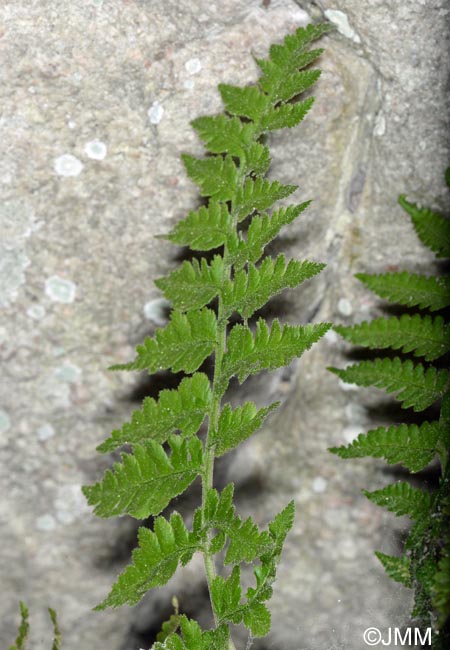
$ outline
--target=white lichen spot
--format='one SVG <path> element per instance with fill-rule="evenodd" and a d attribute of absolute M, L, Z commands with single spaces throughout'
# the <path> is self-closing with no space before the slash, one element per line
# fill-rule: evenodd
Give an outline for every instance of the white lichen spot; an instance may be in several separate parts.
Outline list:
<path fill-rule="evenodd" d="M 344 382 L 343 380 L 339 379 L 339 380 L 338 384 L 341 389 L 342 390 L 346 392 L 358 390 L 358 386 L 356 384 L 352 384 Z"/>
<path fill-rule="evenodd" d="M 71 154 L 63 154 L 54 160 L 54 171 L 60 176 L 67 177 L 71 177 L 78 176 L 81 172 L 84 166 L 82 162 L 77 158 Z"/>
<path fill-rule="evenodd" d="M 54 501 L 54 506 L 56 510 L 56 516 L 59 522 L 67 525 L 72 523 L 77 519 L 91 512 L 82 493 L 81 485 L 77 484 L 68 484 L 61 486 L 58 490 L 57 495 Z"/>
<path fill-rule="evenodd" d="M 50 514 L 46 514 L 37 518 L 36 523 L 36 528 L 43 532 L 48 532 L 54 530 L 56 523 L 54 517 Z"/>
<path fill-rule="evenodd" d="M 292 16 L 292 20 L 296 23 L 301 26 L 305 26 L 310 22 L 310 18 L 307 12 L 301 9 L 297 9 L 293 12 Z"/>
<path fill-rule="evenodd" d="M 350 443 L 354 441 L 362 431 L 362 427 L 361 427 L 357 425 L 350 425 L 346 427 L 345 427 L 343 431 L 343 435 L 344 439 L 347 443 Z"/>
<path fill-rule="evenodd" d="M 148 111 L 148 116 L 151 124 L 155 125 L 159 124 L 164 114 L 164 109 L 162 105 L 158 101 L 154 101 Z"/>
<path fill-rule="evenodd" d="M 30 307 L 29 307 L 27 311 L 27 315 L 31 318 L 35 320 L 40 320 L 45 316 L 46 312 L 45 308 L 41 305 L 37 304 Z"/>
<path fill-rule="evenodd" d="M 49 439 L 55 435 L 55 431 L 52 425 L 48 423 L 46 423 L 42 425 L 36 430 L 37 439 L 41 441 L 45 441 Z"/>
<path fill-rule="evenodd" d="M 86 154 L 90 159 L 102 161 L 105 158 L 107 153 L 107 149 L 106 145 L 102 142 L 98 140 L 93 140 L 85 144 L 84 150 Z"/>
<path fill-rule="evenodd" d="M 188 73 L 188 74 L 193 75 L 197 74 L 201 71 L 202 67 L 201 61 L 197 58 L 193 58 L 188 60 L 185 64 L 185 68 Z"/>
<path fill-rule="evenodd" d="M 60 276 L 52 276 L 45 281 L 45 293 L 52 301 L 64 303 L 68 304 L 74 301 L 76 293 L 76 285 L 72 282 L 59 277 Z"/>
<path fill-rule="evenodd" d="M 386 128 L 386 121 L 384 116 L 380 111 L 375 118 L 374 128 L 373 132 L 375 136 L 380 137 L 381 137 L 385 134 Z"/>
<path fill-rule="evenodd" d="M 325 492 L 327 485 L 327 480 L 320 476 L 318 476 L 313 480 L 312 487 L 313 491 L 317 493 L 321 493 Z"/>
<path fill-rule="evenodd" d="M 348 19 L 347 15 L 343 12 L 339 10 L 328 9 L 324 12 L 326 17 L 334 24 L 336 25 L 339 32 L 344 36 L 352 40 L 357 43 L 360 43 L 361 41 L 360 37 L 350 25 Z"/>
<path fill-rule="evenodd" d="M 3 433 L 9 430 L 11 425 L 11 421 L 9 416 L 5 411 L 1 410 L 0 411 L 0 433 Z"/>
<path fill-rule="evenodd" d="M 335 344 L 338 340 L 339 338 L 337 334 L 334 330 L 330 329 L 325 334 L 323 338 L 330 344 Z"/>
<path fill-rule="evenodd" d="M 183 87 L 186 89 L 191 90 L 195 87 L 195 83 L 193 79 L 186 79 L 183 83 Z"/>
<path fill-rule="evenodd" d="M 162 298 L 157 299 L 153 300 L 146 303 L 143 308 L 144 314 L 147 319 L 152 321 L 158 325 L 164 325 L 167 321 L 167 314 L 170 304 L 166 299 Z"/>
<path fill-rule="evenodd" d="M 55 369 L 54 374 L 55 379 L 62 382 L 69 383 L 77 383 L 80 381 L 82 374 L 82 370 L 77 366 L 73 364 L 69 363 L 65 363 L 65 364 Z"/>
<path fill-rule="evenodd" d="M 353 308 L 351 302 L 346 298 L 341 298 L 338 302 L 337 307 L 338 311 L 341 315 L 345 317 L 349 317 L 353 312 Z"/>
<path fill-rule="evenodd" d="M 73 129 L 76 128 L 76 124 L 73 120 L 69 120 L 67 124 L 67 125 L 69 129 Z"/>

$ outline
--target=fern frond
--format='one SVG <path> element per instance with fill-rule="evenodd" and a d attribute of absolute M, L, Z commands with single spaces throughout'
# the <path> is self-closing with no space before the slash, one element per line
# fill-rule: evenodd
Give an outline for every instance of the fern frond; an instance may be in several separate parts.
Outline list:
<path fill-rule="evenodd" d="M 387 575 L 395 581 L 400 583 L 407 587 L 412 587 L 411 566 L 411 561 L 407 556 L 399 557 L 392 556 L 379 552 L 375 552 L 376 557 L 378 558 L 385 569 Z"/>
<path fill-rule="evenodd" d="M 311 201 L 308 201 L 301 204 L 284 207 L 274 211 L 270 216 L 266 214 L 260 215 L 255 215 L 251 220 L 247 232 L 247 240 L 237 236 L 228 240 L 228 246 L 229 258 L 236 271 L 240 270 L 248 262 L 255 263 L 262 256 L 265 246 L 275 238 L 283 227 L 291 223 L 310 205 Z"/>
<path fill-rule="evenodd" d="M 428 309 L 435 311 L 450 306 L 450 277 L 431 277 L 405 272 L 397 272 L 375 275 L 359 273 L 354 276 L 383 299 L 409 307 L 417 306 L 422 309 Z"/>
<path fill-rule="evenodd" d="M 445 324 L 444 319 L 440 316 L 433 318 L 427 315 L 414 314 L 414 315 L 404 314 L 400 317 L 380 318 L 349 327 L 337 325 L 333 328 L 347 340 L 355 344 L 375 349 L 400 349 L 405 353 L 413 352 L 415 356 L 424 357 L 426 361 L 435 360 L 450 351 L 450 326 Z"/>
<path fill-rule="evenodd" d="M 16 640 L 15 641 L 15 645 L 10 646 L 9 650 L 26 650 L 26 646 L 28 638 L 29 632 L 29 612 L 27 607 L 24 602 L 20 602 L 19 606 L 20 610 L 20 615 L 21 619 Z"/>
<path fill-rule="evenodd" d="M 113 586 L 109 595 L 94 609 L 101 610 L 111 607 L 118 607 L 125 604 L 136 605 L 150 588 L 165 585 L 175 572 L 179 564 L 184 565 L 188 563 L 195 551 L 199 550 L 199 542 L 193 533 L 189 533 L 180 514 L 173 512 L 168 522 L 164 517 L 157 517 L 154 522 L 154 531 L 141 526 L 138 531 L 138 547 L 132 552 L 132 564 L 126 567 Z"/>
<path fill-rule="evenodd" d="M 329 451 L 344 459 L 367 457 L 383 458 L 390 464 L 401 464 L 412 472 L 416 472 L 423 469 L 429 464 L 436 454 L 439 443 L 443 436 L 443 430 L 439 422 L 423 422 L 420 426 L 413 424 L 402 424 L 386 428 L 380 427 L 361 434 L 353 442 L 346 446 L 329 448 Z"/>
<path fill-rule="evenodd" d="M 245 151 L 243 155 L 240 159 L 240 164 L 243 171 L 247 175 L 253 174 L 255 176 L 263 176 L 269 169 L 271 161 L 270 155 L 268 147 L 257 142 L 253 142 Z"/>
<path fill-rule="evenodd" d="M 262 118 L 260 123 L 263 131 L 268 131 L 286 128 L 292 128 L 301 122 L 311 108 L 314 102 L 314 98 L 312 97 L 301 102 L 292 104 L 283 104 L 266 112 Z"/>
<path fill-rule="evenodd" d="M 199 262 L 196 258 L 191 261 L 184 261 L 182 265 L 172 272 L 169 276 L 157 279 L 154 282 L 157 287 L 162 290 L 166 298 L 171 301 L 174 308 L 184 311 L 198 310 L 207 305 L 212 299 L 216 297 L 223 283 L 224 273 L 224 265 L 223 258 L 219 255 L 215 255 L 210 265 L 203 257 Z"/>
<path fill-rule="evenodd" d="M 223 408 L 220 415 L 217 431 L 212 432 L 211 443 L 214 447 L 215 456 L 219 457 L 236 447 L 242 442 L 247 439 L 262 426 L 262 424 L 269 414 L 277 408 L 281 403 L 276 402 L 267 407 L 257 410 L 253 402 L 248 402 L 243 406 L 232 410 L 230 405 L 226 404 Z"/>
<path fill-rule="evenodd" d="M 97 447 L 98 452 L 108 453 L 126 444 L 140 444 L 151 438 L 159 444 L 163 444 L 174 431 L 179 430 L 186 437 L 195 434 L 201 426 L 209 407 L 211 399 L 211 389 L 208 377 L 202 373 L 197 373 L 190 377 L 185 377 L 180 383 L 177 389 L 163 390 L 159 394 L 157 401 L 149 397 L 144 399 L 142 409 L 134 411 L 130 422 L 125 424 L 118 430 L 114 430 L 110 437 Z"/>
<path fill-rule="evenodd" d="M 61 632 L 58 625 L 57 614 L 55 610 L 49 607 L 48 611 L 53 626 L 53 630 L 54 638 L 52 646 L 52 650 L 61 650 L 62 646 L 62 639 Z"/>
<path fill-rule="evenodd" d="M 262 88 L 275 102 L 290 97 L 293 82 L 290 77 L 311 63 L 320 56 L 323 50 L 319 49 L 307 51 L 311 43 L 325 33 L 333 29 L 332 24 L 324 24 L 320 25 L 309 25 L 305 28 L 298 28 L 294 34 L 289 34 L 281 45 L 272 45 L 269 52 L 269 60 L 256 59 L 257 63 L 264 73 L 259 82 Z"/>
<path fill-rule="evenodd" d="M 223 361 L 221 378 L 218 383 L 223 391 L 232 376 L 237 375 L 239 382 L 243 383 L 248 376 L 258 373 L 262 370 L 272 370 L 289 364 L 295 357 L 299 357 L 325 334 L 332 325 L 325 323 L 301 326 L 280 325 L 279 320 L 274 320 L 271 329 L 261 318 L 257 323 L 255 335 L 253 336 L 251 330 L 246 326 L 238 324 L 233 327 L 227 341 L 228 346 Z"/>
<path fill-rule="evenodd" d="M 147 337 L 142 345 L 136 347 L 137 357 L 135 361 L 125 364 L 118 364 L 111 366 L 110 370 L 147 370 L 151 373 L 161 370 L 170 368 L 173 372 L 183 371 L 189 373 L 195 372 L 207 357 L 212 353 L 216 340 L 216 317 L 213 311 L 208 308 L 184 314 L 176 311 L 172 312 L 169 324 L 164 328 L 157 330 L 154 338 Z"/>
<path fill-rule="evenodd" d="M 350 366 L 345 369 L 329 368 L 330 371 L 338 375 L 343 381 L 367 387 L 372 386 L 384 389 L 389 393 L 398 392 L 395 398 L 402 402 L 402 409 L 411 407 L 417 412 L 426 409 L 442 397 L 449 387 L 449 373 L 445 370 L 438 370 L 432 367 L 426 368 L 420 364 L 415 364 L 409 359 L 404 361 L 397 357 L 393 359 L 385 358 L 379 358 L 372 361 L 364 361 Z"/>
<path fill-rule="evenodd" d="M 186 154 L 182 154 L 182 159 L 189 177 L 198 185 L 202 196 L 210 196 L 219 201 L 230 201 L 234 196 L 236 189 L 238 174 L 237 168 L 230 154 L 224 157 L 218 156 L 214 156 L 202 159 Z"/>
<path fill-rule="evenodd" d="M 400 195 L 399 199 L 399 203 L 411 218 L 416 232 L 422 243 L 432 250 L 438 258 L 446 258 L 450 257 L 450 220 L 444 216 L 433 211 L 428 208 L 420 208 L 414 203 L 408 201 L 404 195 Z"/>
<path fill-rule="evenodd" d="M 226 84 L 219 84 L 218 88 L 220 92 L 225 109 L 229 114 L 237 116 L 245 117 L 255 122 L 257 122 L 269 107 L 271 104 L 270 98 L 255 86 L 239 87 Z"/>
<path fill-rule="evenodd" d="M 161 445 L 152 440 L 148 440 L 141 444 L 134 446 L 134 454 L 122 454 L 122 462 L 114 464 L 113 470 L 107 470 L 101 482 L 91 486 L 83 486 L 83 492 L 90 506 L 94 506 L 94 513 L 101 517 L 108 517 L 128 514 L 138 519 L 145 519 L 151 515 L 157 515 L 166 507 L 173 498 L 183 493 L 202 471 L 202 444 L 198 438 L 183 439 L 178 436 L 169 437 L 170 458 Z"/>
<path fill-rule="evenodd" d="M 193 250 L 208 251 L 223 245 L 232 231 L 232 221 L 226 203 L 220 203 L 214 200 L 210 200 L 207 207 L 203 206 L 196 211 L 190 211 L 186 218 L 178 222 L 170 233 L 166 235 L 160 235 L 157 237 L 166 239 L 181 246 L 188 246 Z"/>
<path fill-rule="evenodd" d="M 450 615 L 450 544 L 447 542 L 437 566 L 437 570 L 434 576 L 432 588 L 432 592 L 433 604 L 437 611 L 439 616 L 440 624 L 443 625 Z"/>
<path fill-rule="evenodd" d="M 318 274 L 326 265 L 307 261 L 301 262 L 292 259 L 286 264 L 284 255 L 280 255 L 274 260 L 270 257 L 266 257 L 258 268 L 249 261 L 247 271 L 241 270 L 236 273 L 233 281 L 224 286 L 222 294 L 225 312 L 228 316 L 236 311 L 241 314 L 243 318 L 248 319 L 259 309 L 267 303 L 270 298 L 288 288 L 293 288 Z"/>
<path fill-rule="evenodd" d="M 165 639 L 163 643 L 158 642 L 152 646 L 152 650 L 229 650 L 229 631 L 227 625 L 222 625 L 213 630 L 202 631 L 197 622 L 189 619 L 184 614 L 180 618 L 181 637 L 176 634 L 171 634 Z"/>
<path fill-rule="evenodd" d="M 429 493 L 413 487 L 408 483 L 404 482 L 399 482 L 375 491 L 363 491 L 367 498 L 374 503 L 385 508 L 399 516 L 407 515 L 413 519 L 418 520 L 427 517 L 430 511 L 432 499 Z"/>
<path fill-rule="evenodd" d="M 227 117 L 222 114 L 215 116 L 204 116 L 197 118 L 190 123 L 198 133 L 208 151 L 215 154 L 226 153 L 239 157 L 243 156 L 246 149 L 253 141 L 255 131 L 253 123 L 243 123 L 238 117 Z"/>
<path fill-rule="evenodd" d="M 292 194 L 298 187 L 294 185 L 284 185 L 276 181 L 270 181 L 259 178 L 253 179 L 248 177 L 242 186 L 238 188 L 233 204 L 236 214 L 238 222 L 242 221 L 250 214 L 255 211 L 262 211 L 271 207 L 275 202 Z"/>

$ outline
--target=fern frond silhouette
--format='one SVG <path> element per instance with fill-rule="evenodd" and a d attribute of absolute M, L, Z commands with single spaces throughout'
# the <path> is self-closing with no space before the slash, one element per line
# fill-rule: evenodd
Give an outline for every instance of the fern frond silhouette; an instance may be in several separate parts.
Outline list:
<path fill-rule="evenodd" d="M 421 358 L 426 362 L 439 361 L 441 367 L 398 357 L 362 361 L 343 370 L 331 368 L 342 380 L 362 386 L 373 386 L 395 393 L 402 406 L 420 412 L 435 404 L 440 406 L 440 417 L 430 422 L 382 427 L 361 434 L 350 444 L 329 450 L 344 459 L 369 456 L 383 458 L 390 464 L 400 464 L 413 473 L 421 471 L 436 458 L 440 464 L 439 486 L 430 492 L 412 486 L 407 482 L 400 482 L 372 492 L 363 491 L 369 499 L 399 516 L 408 515 L 414 523 L 405 544 L 403 557 L 388 556 L 380 552 L 376 554 L 390 577 L 415 591 L 414 616 L 422 627 L 434 627 L 432 645 L 435 650 L 446 650 L 450 644 L 450 385 L 448 366 L 448 353 L 450 349 L 450 325 L 445 312 L 441 316 L 418 313 L 386 318 L 380 318 L 351 327 L 335 326 L 335 330 L 351 343 L 376 350 L 396 350 Z M 359 279 L 382 298 L 401 305 L 435 312 L 450 306 L 450 277 L 425 276 L 401 272 L 377 275 L 357 274 Z M 410 216 L 419 239 L 440 258 L 450 258 L 450 219 L 427 208 L 420 208 L 401 195 L 398 202 Z M 450 188 L 450 168 L 445 174 Z"/>
<path fill-rule="evenodd" d="M 258 409 L 251 401 L 233 409 L 222 401 L 231 379 L 236 376 L 240 383 L 260 371 L 278 369 L 300 356 L 325 334 L 330 324 L 282 325 L 275 319 L 270 326 L 261 318 L 253 329 L 247 321 L 277 293 L 298 286 L 324 269 L 323 263 L 264 257 L 265 246 L 308 207 L 309 202 L 270 210 L 275 202 L 292 194 L 298 187 L 264 179 L 271 162 L 265 136 L 275 129 L 294 127 L 303 119 L 314 101 L 312 97 L 292 104 L 291 100 L 313 85 L 321 73 L 317 70 L 303 70 L 321 54 L 322 49 L 310 50 L 310 45 L 332 28 L 327 23 L 301 28 L 270 49 L 269 59 L 256 61 L 263 73 L 257 85 L 244 88 L 223 84 L 219 86 L 226 113 L 200 117 L 191 122 L 209 154 L 205 158 L 181 155 L 188 175 L 208 203 L 191 212 L 163 237 L 177 245 L 190 247 L 194 251 L 214 251 L 213 258 L 188 261 L 155 283 L 172 305 L 169 323 L 138 346 L 135 361 L 111 367 L 115 370 L 186 372 L 177 389 L 161 391 L 158 401 L 147 397 L 139 411 L 97 448 L 101 453 L 110 452 L 126 444 L 132 447 L 96 484 L 82 488 L 88 502 L 101 518 L 128 514 L 138 519 L 156 516 L 152 530 L 141 528 L 131 562 L 97 609 L 137 604 L 149 589 L 165 584 L 180 565 L 185 565 L 197 551 L 203 555 L 215 627 L 203 632 L 196 623 L 177 611 L 152 646 L 157 650 L 221 650 L 234 648 L 230 625 L 244 623 L 253 638 L 268 634 L 271 616 L 267 607 L 284 541 L 294 521 L 293 501 L 262 532 L 251 518 L 244 521 L 234 512 L 232 483 L 219 494 L 213 486 L 214 460 L 251 436 L 279 403 Z M 160 513 L 199 476 L 202 482 L 202 502 L 194 515 L 191 531 L 175 510 L 168 519 Z M 253 564 L 255 585 L 242 591 L 240 564 Z M 214 371 L 212 382 L 198 369 L 212 354 Z M 205 418 L 209 425 L 204 443 L 198 433 Z M 223 551 L 223 563 L 232 569 L 218 571 L 217 555 Z"/>

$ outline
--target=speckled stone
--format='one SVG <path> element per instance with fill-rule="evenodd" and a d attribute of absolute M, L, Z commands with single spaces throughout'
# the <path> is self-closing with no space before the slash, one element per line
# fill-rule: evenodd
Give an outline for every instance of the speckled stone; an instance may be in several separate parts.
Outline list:
<path fill-rule="evenodd" d="M 174 267 L 178 250 L 152 235 L 164 233 L 199 202 L 197 191 L 184 172 L 179 153 L 203 150 L 189 123 L 194 117 L 221 109 L 217 83 L 245 84 L 257 78 L 253 55 L 264 56 L 269 45 L 311 18 L 322 19 L 325 12 L 339 29 L 325 40 L 316 105 L 300 129 L 271 136 L 272 176 L 301 187 L 292 200 L 315 199 L 311 208 L 282 237 L 277 247 L 295 257 L 325 261 L 329 265 L 322 274 L 272 307 L 290 322 L 331 319 L 347 323 L 377 313 L 376 303 L 352 277 L 354 272 L 428 268 L 429 261 L 396 201 L 397 193 L 448 208 L 442 173 L 448 160 L 448 9 L 445 0 L 412 1 L 370 0 L 367 12 L 357 0 L 270 0 L 198 0 L 194 3 L 128 0 L 45 3 L 5 0 L 0 7 L 1 106 L 0 225 L 1 388 L 0 392 L 0 480 L 0 514 L 2 607 L 0 645 L 7 648 L 15 636 L 18 600 L 26 600 L 32 610 L 31 648 L 47 650 L 50 642 L 46 605 L 58 608 L 66 648 L 133 650 L 149 646 L 137 635 L 158 624 L 170 605 L 170 589 L 153 593 L 136 609 L 92 613 L 128 560 L 135 538 L 135 524 L 128 519 L 98 520 L 80 502 L 79 486 L 96 480 L 112 460 L 98 457 L 94 447 L 135 408 L 139 376 L 107 372 L 108 365 L 132 359 L 133 347 L 165 319 L 153 281 Z M 240 457 L 231 455 L 220 471 L 236 480 L 242 514 L 254 513 L 262 524 L 293 497 L 299 512 L 287 546 L 272 602 L 273 630 L 269 642 L 255 643 L 255 650 L 272 647 L 296 650 L 362 650 L 362 627 L 403 624 L 409 596 L 384 578 L 372 549 L 395 550 L 393 521 L 361 497 L 359 488 L 384 484 L 379 463 L 344 463 L 325 450 L 376 422 L 357 405 L 370 406 L 377 398 L 369 392 L 347 390 L 324 368 L 342 362 L 343 345 L 330 335 L 297 365 L 244 385 L 243 394 L 262 403 L 280 398 L 285 402 L 261 434 L 247 443 Z M 206 607 L 196 564 L 173 583 L 194 614 Z M 353 313 L 342 313 L 341 298 L 350 301 Z"/>

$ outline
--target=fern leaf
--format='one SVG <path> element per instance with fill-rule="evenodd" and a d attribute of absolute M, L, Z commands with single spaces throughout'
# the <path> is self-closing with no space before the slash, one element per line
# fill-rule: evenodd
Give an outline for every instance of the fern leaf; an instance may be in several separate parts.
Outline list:
<path fill-rule="evenodd" d="M 26 646 L 28 638 L 29 632 L 29 612 L 27 606 L 22 602 L 19 603 L 21 620 L 18 630 L 17 637 L 15 641 L 15 645 L 10 647 L 9 650 L 26 650 Z"/>
<path fill-rule="evenodd" d="M 318 80 L 321 74 L 321 70 L 317 70 L 295 71 L 290 73 L 283 79 L 278 87 L 276 99 L 286 102 L 308 89 Z M 314 54 L 312 58 L 316 58 Z"/>
<path fill-rule="evenodd" d="M 158 642 L 152 646 L 152 650 L 229 650 L 229 630 L 226 625 L 222 625 L 212 630 L 202 631 L 197 622 L 189 619 L 184 614 L 180 618 L 181 637 L 176 634 L 172 634 L 167 637 L 163 643 Z"/>
<path fill-rule="evenodd" d="M 257 142 L 253 142 L 245 151 L 243 155 L 240 159 L 242 170 L 246 175 L 252 174 L 256 176 L 261 176 L 265 174 L 270 166 L 271 160 L 268 147 Z"/>
<path fill-rule="evenodd" d="M 186 218 L 177 223 L 173 230 L 167 235 L 161 235 L 160 238 L 165 238 L 176 244 L 183 246 L 188 246 L 193 250 L 207 251 L 223 245 L 227 239 L 232 229 L 232 221 L 226 204 L 211 200 L 207 207 L 203 206 L 197 211 L 191 211 Z"/>
<path fill-rule="evenodd" d="M 339 376 L 343 381 L 363 386 L 373 386 L 384 389 L 389 393 L 398 392 L 396 398 L 402 402 L 402 408 L 412 407 L 416 412 L 424 410 L 441 398 L 448 388 L 449 374 L 446 370 L 438 370 L 432 367 L 426 368 L 420 364 L 415 364 L 410 360 L 403 361 L 397 357 L 393 359 L 376 359 L 372 361 L 364 361 L 344 369 L 329 368 L 330 370 Z"/>
<path fill-rule="evenodd" d="M 329 451 L 344 459 L 365 457 L 370 456 L 377 458 L 383 458 L 390 464 L 400 463 L 412 472 L 416 472 L 423 469 L 429 464 L 436 454 L 439 442 L 444 434 L 439 422 L 423 422 L 420 426 L 403 424 L 386 428 L 382 427 L 360 434 L 353 442 L 346 446 L 330 448 Z"/>
<path fill-rule="evenodd" d="M 273 100 L 278 101 L 290 95 L 286 88 L 292 85 L 290 76 L 311 63 L 324 51 L 320 49 L 307 51 L 310 44 L 325 33 L 333 29 L 332 24 L 323 24 L 321 25 L 309 25 L 305 28 L 298 28 L 294 34 L 289 34 L 281 45 L 272 45 L 269 52 L 270 60 L 256 60 L 263 72 L 263 76 L 259 81 L 262 88 Z"/>
<path fill-rule="evenodd" d="M 405 272 L 397 272 L 375 275 L 360 273 L 356 274 L 357 278 L 383 299 L 409 307 L 417 306 L 422 309 L 428 309 L 435 311 L 450 306 L 450 277 L 431 277 Z"/>
<path fill-rule="evenodd" d="M 446 258 L 450 257 L 450 220 L 442 215 L 435 212 L 427 208 L 420 208 L 415 204 L 408 201 L 404 195 L 399 196 L 399 203 L 410 216 L 417 234 L 421 241 L 435 253 L 438 258 Z"/>
<path fill-rule="evenodd" d="M 413 586 L 411 574 L 411 562 L 409 558 L 405 556 L 401 557 L 390 556 L 380 552 L 375 552 L 376 557 L 378 558 L 385 569 L 387 575 L 395 581 L 400 583 L 407 587 L 411 588 Z"/>
<path fill-rule="evenodd" d="M 262 211 L 267 209 L 278 200 L 285 198 L 294 192 L 298 186 L 290 185 L 283 185 L 276 181 L 271 182 L 260 178 L 253 179 L 248 177 L 242 186 L 238 188 L 234 208 L 239 223 L 254 211 Z"/>
<path fill-rule="evenodd" d="M 147 440 L 143 444 L 134 446 L 134 454 L 122 454 L 122 462 L 114 465 L 112 470 L 106 470 L 102 481 L 92 486 L 83 486 L 83 492 L 89 504 L 94 507 L 94 513 L 101 517 L 108 517 L 128 514 L 137 519 L 145 519 L 151 515 L 157 515 L 169 504 L 172 499 L 185 491 L 202 470 L 202 444 L 198 438 L 182 439 L 177 436 L 171 436 L 168 441 L 172 453 L 169 458 L 162 446 L 152 440 Z"/>
<path fill-rule="evenodd" d="M 216 317 L 213 311 L 209 309 L 204 309 L 199 311 L 182 314 L 176 311 L 172 312 L 169 324 L 164 328 L 157 330 L 154 338 L 146 338 L 143 344 L 136 347 L 137 357 L 132 363 L 113 365 L 110 370 L 147 370 L 151 373 L 161 370 L 170 368 L 173 372 L 183 371 L 189 373 L 195 372 L 203 362 L 213 351 L 216 339 Z"/>
<path fill-rule="evenodd" d="M 262 256 L 265 246 L 275 238 L 283 227 L 291 223 L 310 205 L 311 201 L 308 201 L 301 204 L 287 207 L 283 207 L 273 212 L 270 216 L 266 215 L 255 215 L 250 222 L 247 232 L 247 239 L 245 240 L 241 237 L 228 240 L 228 246 L 229 260 L 234 266 L 236 271 L 240 270 L 248 262 L 255 263 Z"/>
<path fill-rule="evenodd" d="M 155 280 L 155 285 L 162 290 L 165 296 L 172 304 L 175 309 L 186 311 L 199 310 L 216 297 L 223 282 L 224 272 L 224 262 L 221 256 L 215 255 L 210 266 L 204 258 L 200 260 L 184 261 L 182 265 L 172 272 L 169 276 L 161 278 Z"/>
<path fill-rule="evenodd" d="M 204 116 L 197 118 L 191 122 L 192 127 L 196 130 L 203 141 L 208 151 L 215 154 L 226 153 L 239 157 L 243 156 L 245 150 L 251 143 L 254 137 L 254 126 L 250 123 L 244 123 L 237 117 L 227 117 L 223 114 L 215 116 Z"/>
<path fill-rule="evenodd" d="M 271 105 L 270 98 L 259 90 L 256 86 L 239 87 L 226 84 L 219 84 L 219 90 L 226 110 L 229 114 L 248 118 L 253 121 L 257 122 L 269 107 Z"/>
<path fill-rule="evenodd" d="M 371 492 L 363 490 L 368 499 L 374 503 L 385 508 L 399 516 L 407 515 L 415 520 L 427 517 L 430 511 L 432 499 L 429 493 L 413 487 L 408 483 L 404 482 L 399 482 L 375 491 Z"/>
<path fill-rule="evenodd" d="M 232 157 L 228 155 L 224 157 L 216 156 L 200 159 L 187 154 L 182 154 L 182 159 L 189 177 L 198 185 L 202 196 L 210 196 L 219 201 L 227 201 L 232 199 L 236 190 L 237 178 L 237 169 Z"/>
<path fill-rule="evenodd" d="M 62 641 L 61 632 L 59 628 L 56 611 L 50 607 L 48 610 L 51 621 L 53 626 L 53 630 L 54 638 L 52 646 L 52 650 L 61 650 L 62 646 Z"/>
<path fill-rule="evenodd" d="M 179 564 L 185 565 L 189 562 L 193 554 L 199 547 L 198 541 L 193 534 L 188 532 L 180 515 L 175 511 L 168 522 L 164 517 L 157 517 L 154 522 L 154 531 L 141 526 L 138 531 L 138 547 L 132 552 L 132 562 L 118 578 L 113 586 L 109 595 L 94 609 L 102 610 L 108 607 L 118 607 L 125 604 L 134 605 L 139 602 L 149 589 L 166 584 L 175 572 Z"/>
<path fill-rule="evenodd" d="M 432 588 L 433 604 L 439 614 L 440 624 L 443 625 L 450 615 L 450 547 L 448 542 L 438 563 L 437 570 L 434 576 Z"/>
<path fill-rule="evenodd" d="M 126 444 L 141 444 L 146 440 L 151 439 L 160 444 L 164 443 L 173 432 L 179 429 L 186 438 L 196 433 L 200 427 L 208 410 L 211 399 L 210 383 L 207 376 L 202 373 L 197 373 L 190 377 L 185 377 L 180 383 L 177 389 L 170 390 L 166 389 L 161 391 L 157 401 L 149 397 L 145 398 L 142 409 L 134 412 L 130 423 L 125 423 L 121 429 L 113 431 L 110 437 L 96 448 L 100 453 L 108 453 Z"/>
<path fill-rule="evenodd" d="M 234 326 L 230 333 L 227 343 L 228 347 L 223 360 L 222 373 L 219 383 L 221 390 L 225 389 L 227 383 L 232 376 L 237 375 L 240 384 L 250 375 L 256 374 L 262 370 L 272 370 L 289 364 L 295 357 L 299 357 L 326 333 L 330 327 L 328 323 L 300 326 L 280 325 L 279 320 L 273 320 L 271 330 L 261 318 L 257 323 L 256 331 L 254 337 L 248 327 L 239 324 Z"/>
<path fill-rule="evenodd" d="M 303 120 L 307 113 L 311 108 L 314 102 L 314 98 L 310 97 L 304 101 L 292 104 L 282 104 L 275 108 L 270 109 L 261 119 L 261 127 L 263 131 L 268 131 L 285 128 L 291 128 L 295 126 Z"/>
<path fill-rule="evenodd" d="M 222 294 L 225 311 L 229 315 L 236 311 L 246 319 L 250 317 L 259 309 L 267 303 L 270 298 L 288 288 L 293 288 L 317 274 L 323 269 L 325 265 L 307 261 L 301 262 L 290 260 L 287 265 L 284 255 L 279 255 L 275 261 L 271 257 L 266 257 L 258 268 L 251 263 L 248 264 L 248 271 L 241 270 L 236 273 L 234 280 L 224 287 Z"/>
<path fill-rule="evenodd" d="M 450 351 L 450 326 L 445 324 L 444 319 L 440 316 L 433 318 L 427 315 L 414 314 L 414 315 L 403 314 L 400 318 L 395 317 L 387 318 L 380 318 L 351 327 L 335 326 L 334 329 L 346 339 L 357 345 L 361 345 L 373 349 L 383 349 L 387 348 L 400 349 L 405 353 L 413 352 L 415 356 L 424 357 L 426 361 L 431 361 L 440 357 Z"/>
<path fill-rule="evenodd" d="M 232 410 L 230 405 L 226 404 L 222 410 L 220 416 L 217 431 L 212 432 L 211 443 L 214 447 L 214 453 L 216 457 L 221 456 L 237 446 L 242 442 L 250 437 L 255 431 L 259 430 L 267 416 L 278 407 L 280 403 L 276 402 L 267 407 L 257 410 L 253 402 L 249 402 L 240 407 Z"/>

